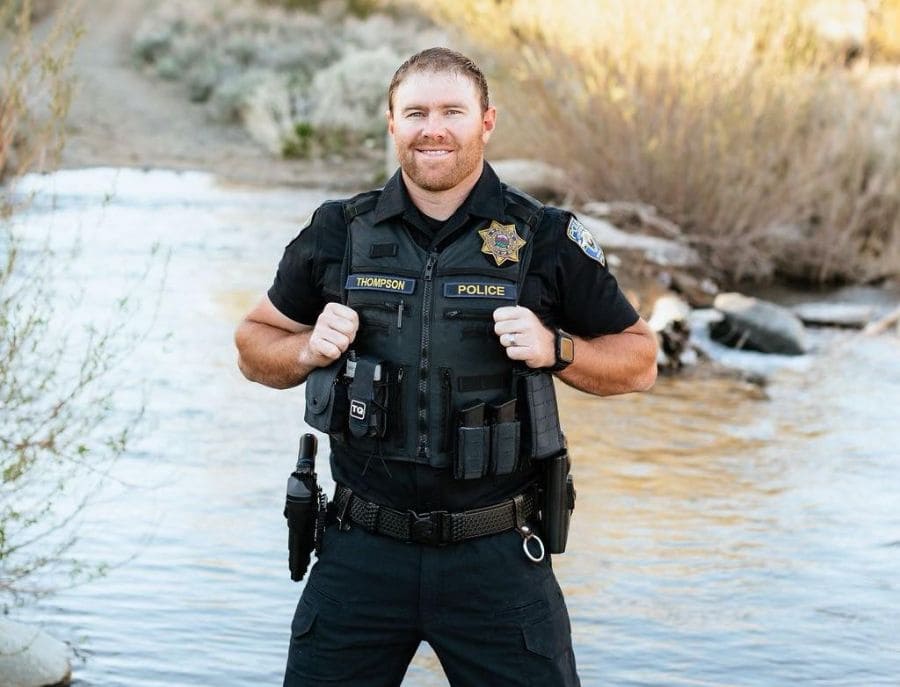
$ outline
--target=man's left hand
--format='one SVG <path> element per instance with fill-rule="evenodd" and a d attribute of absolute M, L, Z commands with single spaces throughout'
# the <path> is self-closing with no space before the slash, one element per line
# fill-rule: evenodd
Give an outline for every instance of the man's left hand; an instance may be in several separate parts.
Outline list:
<path fill-rule="evenodd" d="M 493 314 L 495 323 L 494 330 L 509 359 L 525 362 L 528 367 L 533 368 L 551 367 L 556 363 L 555 342 L 555 334 L 540 321 L 533 311 L 521 306 L 498 307 Z"/>

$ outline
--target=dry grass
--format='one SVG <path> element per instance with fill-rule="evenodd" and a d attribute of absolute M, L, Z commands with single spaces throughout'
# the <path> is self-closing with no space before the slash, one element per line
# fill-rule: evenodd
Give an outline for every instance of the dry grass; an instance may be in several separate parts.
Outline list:
<path fill-rule="evenodd" d="M 863 67 L 846 68 L 845 61 L 861 49 L 850 38 L 828 41 L 811 22 L 811 0 L 719 2 L 715 0 L 598 0 L 589 4 L 573 0 L 437 0 L 425 4 L 439 17 L 460 26 L 483 57 L 507 119 L 513 119 L 521 154 L 535 155 L 570 170 L 588 197 L 646 201 L 685 227 L 692 241 L 708 255 L 711 266 L 730 279 L 765 279 L 776 273 L 815 281 L 872 279 L 900 271 L 900 83 L 873 88 Z M 867 27 L 870 35 L 878 33 L 880 24 L 899 4 L 893 1 L 880 6 Z"/>
<path fill-rule="evenodd" d="M 80 29 L 72 20 L 73 4 L 67 3 L 60 7 L 51 29 L 40 43 L 32 39 L 32 22 L 38 8 L 42 13 L 50 10 L 48 1 L 33 7 L 31 0 L 0 0 L 0 44 L 3 56 L 2 80 L 0 84 L 0 182 L 35 169 L 45 169 L 57 159 L 63 145 L 65 117 L 70 103 L 72 83 L 65 73 L 80 34 Z"/>

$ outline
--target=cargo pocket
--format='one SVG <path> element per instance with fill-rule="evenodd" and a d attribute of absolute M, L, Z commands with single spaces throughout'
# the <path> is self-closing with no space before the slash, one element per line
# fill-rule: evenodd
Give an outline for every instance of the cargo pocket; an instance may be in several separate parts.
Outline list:
<path fill-rule="evenodd" d="M 314 634 L 313 630 L 318 611 L 305 598 L 301 597 L 291 624 L 291 638 L 288 662 L 289 669 L 305 672 L 302 667 L 307 666 L 314 655 Z"/>
<path fill-rule="evenodd" d="M 342 382 L 342 374 L 344 367 L 344 359 L 340 358 L 329 366 L 313 370 L 309 375 L 305 383 L 306 408 L 304 415 L 304 420 L 308 425 L 325 433 L 335 433 L 341 431 L 346 421 L 347 413 L 347 406 L 346 387 Z"/>
<path fill-rule="evenodd" d="M 557 609 L 550 617 L 535 623 L 523 624 L 521 628 L 525 649 L 525 663 L 523 670 L 528 676 L 528 685 L 555 685 L 566 686 L 579 684 L 572 653 L 570 625 L 566 608 L 562 607 Z"/>

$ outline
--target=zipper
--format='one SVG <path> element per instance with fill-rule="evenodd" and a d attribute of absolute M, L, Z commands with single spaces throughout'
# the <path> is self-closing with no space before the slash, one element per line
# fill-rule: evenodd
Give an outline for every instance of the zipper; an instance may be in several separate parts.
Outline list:
<path fill-rule="evenodd" d="M 452 387 L 451 372 L 449 368 L 441 368 L 440 372 L 442 395 L 442 421 L 443 435 L 441 439 L 441 451 L 446 453 L 449 449 L 453 427 L 451 426 L 452 412 Z"/>
<path fill-rule="evenodd" d="M 380 303 L 363 303 L 358 305 L 359 310 L 364 310 L 368 309 L 386 311 L 392 314 L 395 312 L 397 313 L 396 325 L 397 329 L 402 329 L 403 318 L 406 307 L 405 301 L 401 299 L 399 302 L 393 302 L 387 301 Z M 371 325 L 387 328 L 387 325 L 383 323 L 370 322 Z"/>
<path fill-rule="evenodd" d="M 424 288 L 423 297 L 421 342 L 418 389 L 418 411 L 417 415 L 419 432 L 417 457 L 428 460 L 428 388 L 430 331 L 431 325 L 434 269 L 439 255 L 433 252 L 428 255 L 423 273 Z"/>
<path fill-rule="evenodd" d="M 403 445 L 405 438 L 405 414 L 403 408 L 405 396 L 403 386 L 403 382 L 405 370 L 405 366 L 400 366 L 397 372 L 397 376 L 395 390 L 396 396 L 394 400 L 393 425 L 394 439 L 395 443 L 399 446 Z"/>
<path fill-rule="evenodd" d="M 443 314 L 446 319 L 467 320 L 493 320 L 493 310 L 484 310 L 445 310 Z"/>

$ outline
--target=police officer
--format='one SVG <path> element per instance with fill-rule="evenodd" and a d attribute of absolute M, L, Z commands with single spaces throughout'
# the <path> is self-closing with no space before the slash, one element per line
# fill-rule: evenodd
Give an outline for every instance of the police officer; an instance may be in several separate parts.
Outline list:
<path fill-rule="evenodd" d="M 568 614 L 548 556 L 542 556 L 538 515 L 544 447 L 557 450 L 555 403 L 549 373 L 587 393 L 606 395 L 648 389 L 655 379 L 656 338 L 623 297 L 597 243 L 572 214 L 540 203 L 502 183 L 482 156 L 497 121 L 482 71 L 464 55 L 437 47 L 412 56 L 397 71 L 389 87 L 387 122 L 401 166 L 381 190 L 323 204 L 285 251 L 270 290 L 239 326 L 236 335 L 240 369 L 248 379 L 281 389 L 307 382 L 307 418 L 331 436 L 331 467 L 337 486 L 324 544 L 294 614 L 284 685 L 398 686 L 421 640 L 429 641 L 454 687 L 517 685 L 578 685 Z"/>

